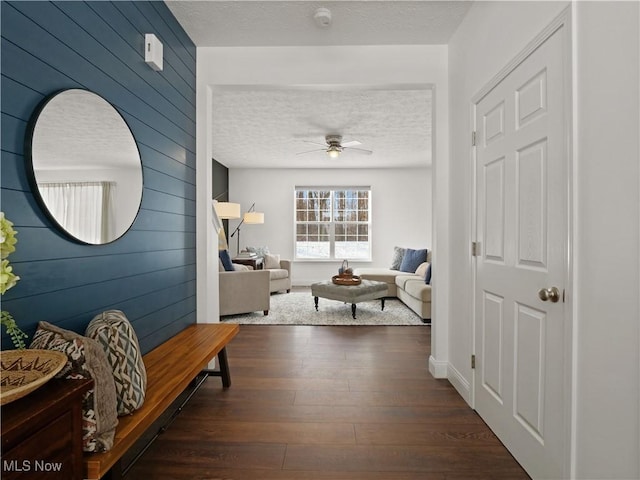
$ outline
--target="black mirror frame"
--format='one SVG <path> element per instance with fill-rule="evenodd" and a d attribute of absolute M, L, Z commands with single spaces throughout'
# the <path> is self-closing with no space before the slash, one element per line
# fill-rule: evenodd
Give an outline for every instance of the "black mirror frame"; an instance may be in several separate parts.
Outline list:
<path fill-rule="evenodd" d="M 90 90 L 83 88 L 67 88 L 53 92 L 40 102 L 32 114 L 27 125 L 24 146 L 24 155 L 29 183 L 33 195 L 41 209 L 46 216 L 56 228 L 61 233 L 68 239 L 80 244 L 92 246 L 108 245 L 122 238 L 131 228 L 135 222 L 139 214 L 142 204 L 144 193 L 144 170 L 138 144 L 131 128 L 115 105 L 110 102 L 100 95 Z M 33 138 L 38 120 L 42 112 L 52 100 L 61 94 L 72 90 L 77 90 L 86 92 L 95 95 L 110 105 L 122 120 L 131 135 L 136 148 L 140 165 L 141 185 L 140 200 L 136 208 L 135 214 L 130 224 L 123 232 L 107 242 L 99 243 L 91 243 L 83 240 L 70 233 L 55 217 L 49 209 L 40 192 L 36 176 L 33 159 Z"/>

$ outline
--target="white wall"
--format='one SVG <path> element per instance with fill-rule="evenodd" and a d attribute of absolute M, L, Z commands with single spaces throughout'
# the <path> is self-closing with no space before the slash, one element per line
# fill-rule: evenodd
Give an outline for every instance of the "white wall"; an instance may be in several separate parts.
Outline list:
<path fill-rule="evenodd" d="M 576 449 L 576 478 L 640 479 L 640 414 L 639 410 L 640 352 L 639 338 L 640 188 L 639 108 L 640 96 L 639 3 L 576 2 L 577 53 L 577 165 L 576 286 L 577 368 L 576 417 L 577 434 Z"/>
<path fill-rule="evenodd" d="M 573 289 L 570 293 L 574 308 L 574 385 L 567 385 L 573 396 L 572 422 L 574 431 L 572 477 L 582 479 L 639 479 L 640 424 L 639 397 L 640 370 L 638 319 L 640 315 L 639 305 L 640 185 L 638 133 L 640 129 L 638 114 L 639 97 L 638 3 L 577 2 L 573 4 L 577 83 L 574 151 Z M 450 111 L 451 119 L 451 194 L 450 211 L 451 287 L 449 375 L 456 388 L 469 400 L 472 375 L 469 363 L 473 337 L 471 292 L 472 273 L 469 246 L 471 239 L 471 197 L 472 187 L 470 145 L 471 98 L 538 33 L 566 7 L 569 2 L 476 2 L 449 44 Z"/>
<path fill-rule="evenodd" d="M 294 211 L 294 190 L 296 186 L 372 186 L 372 259 L 371 263 L 351 262 L 349 266 L 389 266 L 395 245 L 413 248 L 432 248 L 431 231 L 432 218 L 431 205 L 431 168 L 399 170 L 382 169 L 358 170 L 342 169 L 338 172 L 325 169 L 229 169 L 229 193 L 233 201 L 241 203 L 244 212 L 255 202 L 257 210 L 265 213 L 265 225 L 242 225 L 241 230 L 241 249 L 246 246 L 267 245 L 272 253 L 280 254 L 281 258 L 294 259 L 294 231 L 293 227 Z M 308 285 L 314 282 L 323 281 L 336 274 L 340 261 L 320 262 L 297 261 L 293 266 L 292 281 L 294 285 Z M 235 254 L 237 248 L 236 237 L 229 240 L 231 252 Z M 228 229 L 232 232 L 240 221 L 230 220 Z"/>
<path fill-rule="evenodd" d="M 446 46 L 350 46 L 316 47 L 198 47 L 198 67 L 202 80 L 211 85 L 395 85 L 420 83 L 425 84 L 440 84 L 445 90 L 442 95 L 446 94 L 446 84 L 441 85 L 442 80 L 446 80 Z M 446 95 L 441 99 L 446 102 Z"/>
<path fill-rule="evenodd" d="M 217 85 L 268 85 L 272 86 L 311 85 L 395 85 L 420 84 L 432 86 L 434 93 L 434 116 L 433 199 L 432 203 L 437 210 L 433 220 L 432 245 L 434 252 L 434 275 L 439 280 L 433 284 L 432 307 L 433 316 L 431 360 L 433 364 L 444 365 L 445 369 L 435 373 L 443 376 L 446 372 L 448 341 L 447 288 L 438 288 L 438 283 L 447 284 L 449 255 L 447 245 L 449 198 L 448 160 L 449 154 L 449 135 L 447 53 L 447 45 L 427 46 L 404 46 L 286 47 L 238 47 L 198 48 L 197 69 L 197 247 L 198 279 L 198 321 L 210 321 L 218 316 L 218 303 L 217 264 L 210 218 L 212 139 L 210 100 Z M 439 251 L 439 243 L 446 247 Z"/>

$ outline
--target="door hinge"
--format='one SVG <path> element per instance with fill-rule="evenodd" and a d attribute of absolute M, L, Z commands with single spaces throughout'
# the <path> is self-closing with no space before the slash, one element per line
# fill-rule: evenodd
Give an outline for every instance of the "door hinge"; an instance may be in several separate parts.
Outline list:
<path fill-rule="evenodd" d="M 474 369 L 476 368 L 476 357 L 474 353 L 472 356 L 471 354 L 471 368 Z"/>
<path fill-rule="evenodd" d="M 475 242 L 474 240 L 471 245 L 471 252 L 472 256 L 480 256 L 481 245 L 480 242 Z"/>
<path fill-rule="evenodd" d="M 477 135 L 476 131 L 473 131 L 471 135 L 471 138 L 472 146 L 476 146 L 476 141 Z"/>

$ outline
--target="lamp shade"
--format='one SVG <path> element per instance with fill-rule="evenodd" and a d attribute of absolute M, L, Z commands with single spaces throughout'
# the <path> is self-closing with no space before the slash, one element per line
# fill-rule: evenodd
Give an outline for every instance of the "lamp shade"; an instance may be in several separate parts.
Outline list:
<path fill-rule="evenodd" d="M 216 212 L 221 219 L 239 219 L 241 216 L 241 205 L 237 203 L 227 202 L 217 202 L 214 204 Z"/>
<path fill-rule="evenodd" d="M 246 212 L 244 215 L 244 223 L 251 224 L 263 224 L 264 222 L 264 213 L 260 212 Z"/>

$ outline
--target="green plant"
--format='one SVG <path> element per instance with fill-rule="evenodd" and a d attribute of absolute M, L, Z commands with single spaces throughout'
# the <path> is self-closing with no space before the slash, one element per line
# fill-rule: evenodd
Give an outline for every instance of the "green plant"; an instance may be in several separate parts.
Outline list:
<path fill-rule="evenodd" d="M 15 321 L 9 312 L 5 311 L 1 311 L 0 324 L 6 328 L 7 333 L 10 337 L 16 349 L 25 349 L 26 345 L 24 340 L 28 337 L 17 325 Z"/>
<path fill-rule="evenodd" d="M 1 260 L 0 271 L 0 294 L 3 295 L 8 290 L 17 284 L 21 278 L 13 273 L 13 269 L 7 257 L 15 251 L 16 238 L 17 232 L 13 228 L 13 223 L 5 218 L 4 212 L 0 212 L 0 256 Z M 11 314 L 7 311 L 2 310 L 0 317 L 0 325 L 4 326 L 16 349 L 24 349 L 26 345 L 24 340 L 27 336 L 17 325 Z"/>

